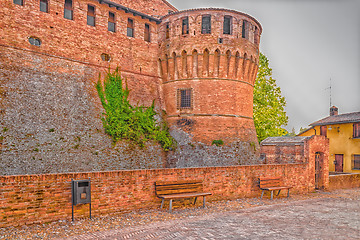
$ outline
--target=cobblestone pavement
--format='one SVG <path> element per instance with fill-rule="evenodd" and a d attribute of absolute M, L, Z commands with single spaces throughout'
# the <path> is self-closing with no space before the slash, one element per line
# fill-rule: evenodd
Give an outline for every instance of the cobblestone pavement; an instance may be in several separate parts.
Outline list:
<path fill-rule="evenodd" d="M 66 239 L 78 240 L 93 239 L 184 239 L 190 240 L 194 239 L 360 239 L 360 190 L 356 189 L 357 194 L 355 194 L 350 197 L 328 197 L 303 200 L 291 201 L 284 203 L 249 208 L 245 209 L 236 209 L 225 212 L 217 212 L 204 215 L 151 223 L 150 224 L 124 228 L 116 230 L 109 230 L 75 236 Z"/>

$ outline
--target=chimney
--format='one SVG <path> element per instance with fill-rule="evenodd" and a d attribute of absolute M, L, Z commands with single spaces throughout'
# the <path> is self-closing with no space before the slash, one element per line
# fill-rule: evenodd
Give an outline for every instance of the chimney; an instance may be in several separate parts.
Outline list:
<path fill-rule="evenodd" d="M 333 105 L 330 109 L 330 116 L 333 116 L 338 115 L 338 108 L 334 106 Z"/>

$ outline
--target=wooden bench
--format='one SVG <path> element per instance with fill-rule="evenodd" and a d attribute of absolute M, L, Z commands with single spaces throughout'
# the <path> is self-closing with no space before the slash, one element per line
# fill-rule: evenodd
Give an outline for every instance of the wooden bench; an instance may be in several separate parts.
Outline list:
<path fill-rule="evenodd" d="M 202 181 L 198 180 L 190 180 L 186 181 L 182 181 L 160 182 L 155 182 L 155 192 L 157 197 L 162 199 L 161 208 L 163 207 L 165 198 L 170 200 L 169 207 L 169 211 L 172 212 L 172 202 L 174 199 L 189 198 L 195 198 L 194 203 L 195 204 L 198 197 L 203 197 L 203 207 L 205 207 L 205 197 L 212 194 L 211 193 L 203 191 L 203 185 Z"/>
<path fill-rule="evenodd" d="M 289 192 L 292 187 L 290 186 L 284 186 L 283 182 L 281 177 L 260 177 L 259 180 L 259 186 L 262 191 L 261 198 L 262 199 L 265 190 L 266 191 L 271 191 L 271 199 L 273 199 L 273 191 L 277 191 L 278 190 L 277 196 L 279 195 L 281 190 L 286 189 L 288 190 L 287 197 L 289 197 Z"/>

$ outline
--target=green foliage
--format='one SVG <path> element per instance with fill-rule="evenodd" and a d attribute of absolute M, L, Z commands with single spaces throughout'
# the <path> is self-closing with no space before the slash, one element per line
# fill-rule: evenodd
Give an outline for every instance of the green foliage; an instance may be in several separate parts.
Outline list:
<path fill-rule="evenodd" d="M 104 116 L 102 119 L 105 132 L 110 135 L 115 143 L 121 139 L 127 139 L 132 140 L 142 147 L 149 140 L 157 140 L 166 152 L 174 147 L 174 139 L 170 136 L 167 125 L 165 123 L 157 124 L 155 118 L 156 113 L 154 109 L 154 101 L 150 107 L 138 106 L 132 106 L 129 101 L 128 98 L 130 92 L 125 79 L 125 88 L 123 88 L 123 80 L 118 69 L 117 69 L 112 73 L 108 71 L 102 85 L 100 77 L 96 85 L 97 91 L 105 111 Z"/>
<path fill-rule="evenodd" d="M 284 97 L 281 96 L 281 92 L 280 87 L 277 87 L 276 80 L 272 78 L 272 70 L 269 66 L 269 61 L 266 56 L 260 53 L 259 64 L 259 68 L 254 88 L 254 102 L 253 106 L 254 114 L 254 121 L 258 139 L 260 142 L 268 137 L 279 136 L 287 135 L 287 131 L 282 127 L 287 125 L 288 121 L 288 118 L 285 111 L 286 102 Z"/>
<path fill-rule="evenodd" d="M 221 139 L 219 140 L 213 140 L 212 145 L 216 144 L 214 145 L 219 146 L 220 146 L 224 144 L 224 143 Z"/>

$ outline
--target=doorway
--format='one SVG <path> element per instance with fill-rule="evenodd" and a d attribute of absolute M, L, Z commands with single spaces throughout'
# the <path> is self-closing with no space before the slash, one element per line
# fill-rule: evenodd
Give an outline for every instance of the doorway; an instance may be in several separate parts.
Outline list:
<path fill-rule="evenodd" d="M 334 161 L 335 167 L 335 172 L 343 172 L 343 154 L 335 154 L 335 163 Z"/>
<path fill-rule="evenodd" d="M 322 156 L 320 152 L 316 152 L 315 155 L 315 189 L 320 189 L 321 181 L 321 177 L 322 161 Z"/>

